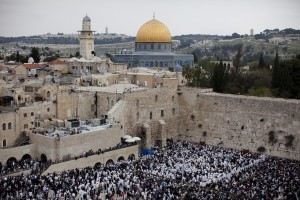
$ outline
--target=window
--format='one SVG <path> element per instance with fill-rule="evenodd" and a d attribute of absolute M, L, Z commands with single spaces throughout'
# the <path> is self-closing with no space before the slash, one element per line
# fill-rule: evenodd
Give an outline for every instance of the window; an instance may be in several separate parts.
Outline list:
<path fill-rule="evenodd" d="M 2 128 L 2 130 L 6 130 L 6 125 L 7 124 L 3 123 Z"/>
<path fill-rule="evenodd" d="M 137 112 L 136 115 L 137 120 L 139 120 L 139 112 Z"/>
<path fill-rule="evenodd" d="M 27 116 L 27 113 L 24 113 L 24 118 L 28 117 Z"/>
<path fill-rule="evenodd" d="M 47 91 L 47 98 L 50 98 L 50 91 Z"/>
<path fill-rule="evenodd" d="M 139 100 L 136 101 L 136 105 L 138 108 L 139 104 Z"/>
<path fill-rule="evenodd" d="M 31 112 L 31 116 L 34 116 L 34 112 Z"/>
<path fill-rule="evenodd" d="M 175 115 L 175 108 L 172 108 L 172 114 Z"/>
<path fill-rule="evenodd" d="M 152 112 L 150 112 L 150 120 L 152 120 Z"/>
<path fill-rule="evenodd" d="M 155 102 L 159 101 L 158 100 L 158 96 L 156 94 L 155 98 Z"/>
<path fill-rule="evenodd" d="M 164 117 L 164 110 L 161 110 L 161 117 Z"/>
<path fill-rule="evenodd" d="M 28 124 L 24 124 L 24 129 L 28 129 Z"/>
<path fill-rule="evenodd" d="M 172 102 L 174 102 L 175 97 L 173 95 L 172 98 Z"/>
<path fill-rule="evenodd" d="M 50 108 L 47 108 L 47 112 L 50 112 Z"/>
<path fill-rule="evenodd" d="M 2 143 L 2 147 L 6 147 L 6 139 L 4 139 Z"/>
<path fill-rule="evenodd" d="M 10 121 L 8 124 L 8 129 L 12 129 L 12 125 Z"/>

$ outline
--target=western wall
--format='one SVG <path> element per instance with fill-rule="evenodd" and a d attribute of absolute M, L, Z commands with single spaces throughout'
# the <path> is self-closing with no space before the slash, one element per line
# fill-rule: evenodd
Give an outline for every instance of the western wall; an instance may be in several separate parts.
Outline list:
<path fill-rule="evenodd" d="M 214 145 L 220 145 L 224 147 L 257 152 L 260 147 L 260 151 L 270 155 L 300 160 L 300 100 L 259 97 L 211 93 L 207 93 L 200 89 L 187 87 L 180 89 L 178 100 L 179 100 L 179 111 L 180 121 L 179 119 L 178 139 Z"/>

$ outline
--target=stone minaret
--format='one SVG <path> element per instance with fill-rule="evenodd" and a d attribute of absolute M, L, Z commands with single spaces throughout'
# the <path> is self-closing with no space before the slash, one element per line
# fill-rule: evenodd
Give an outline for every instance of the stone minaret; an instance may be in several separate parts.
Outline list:
<path fill-rule="evenodd" d="M 94 37 L 93 32 L 95 32 L 91 30 L 91 20 L 87 15 L 83 18 L 82 25 L 82 29 L 80 32 L 79 30 L 80 48 L 80 54 L 83 58 L 87 59 L 91 59 L 93 55 L 92 52 L 94 52 Z"/>

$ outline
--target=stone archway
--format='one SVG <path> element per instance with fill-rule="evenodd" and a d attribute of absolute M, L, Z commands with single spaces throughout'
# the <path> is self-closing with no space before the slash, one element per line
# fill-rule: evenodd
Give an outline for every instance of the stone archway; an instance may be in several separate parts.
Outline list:
<path fill-rule="evenodd" d="M 7 160 L 6 164 L 10 166 L 15 164 L 18 163 L 17 159 L 15 157 L 11 157 Z"/>
<path fill-rule="evenodd" d="M 106 165 L 114 165 L 114 161 L 112 159 L 108 159 L 110 160 L 107 160 Z"/>
<path fill-rule="evenodd" d="M 128 160 L 132 161 L 135 160 L 135 155 L 133 154 L 131 154 L 128 156 Z"/>
<path fill-rule="evenodd" d="M 118 158 L 117 161 L 118 162 L 126 161 L 125 160 L 123 156 L 122 156 Z"/>
<path fill-rule="evenodd" d="M 41 158 L 40 159 L 42 163 L 46 163 L 47 161 L 47 156 L 45 154 L 41 154 Z"/>
<path fill-rule="evenodd" d="M 100 169 L 99 168 L 103 165 L 99 162 L 96 162 L 98 163 L 95 163 L 94 168 Z"/>
<path fill-rule="evenodd" d="M 32 160 L 32 157 L 28 154 L 26 154 L 22 156 L 21 161 L 30 160 Z"/>

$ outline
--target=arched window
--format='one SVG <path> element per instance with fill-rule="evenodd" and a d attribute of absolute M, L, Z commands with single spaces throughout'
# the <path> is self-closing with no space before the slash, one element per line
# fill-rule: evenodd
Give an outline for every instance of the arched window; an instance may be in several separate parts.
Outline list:
<path fill-rule="evenodd" d="M 175 97 L 173 95 L 172 98 L 172 102 L 174 102 Z"/>
<path fill-rule="evenodd" d="M 7 142 L 5 138 L 2 143 L 2 147 L 6 147 L 7 143 L 6 145 Z"/>
<path fill-rule="evenodd" d="M 137 112 L 136 115 L 137 120 L 139 120 L 139 112 Z"/>
<path fill-rule="evenodd" d="M 50 98 L 50 91 L 47 91 L 47 98 Z"/>
<path fill-rule="evenodd" d="M 156 94 L 155 98 L 155 102 L 159 101 L 158 100 L 158 96 Z"/>
<path fill-rule="evenodd" d="M 139 105 L 139 100 L 137 99 L 136 104 L 137 108 Z"/>
<path fill-rule="evenodd" d="M 150 112 L 150 121 L 152 118 L 152 112 Z"/>
<path fill-rule="evenodd" d="M 2 128 L 2 130 L 6 130 L 6 125 L 7 124 L 3 123 Z"/>
<path fill-rule="evenodd" d="M 175 108 L 172 108 L 172 114 L 175 115 Z"/>
<path fill-rule="evenodd" d="M 8 124 L 8 129 L 12 129 L 12 125 L 10 121 Z"/>

